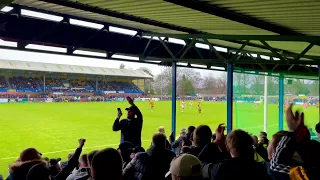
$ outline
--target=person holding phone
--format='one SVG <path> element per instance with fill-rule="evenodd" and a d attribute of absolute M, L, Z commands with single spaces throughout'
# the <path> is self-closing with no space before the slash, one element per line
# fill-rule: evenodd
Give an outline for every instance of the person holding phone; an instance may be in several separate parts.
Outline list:
<path fill-rule="evenodd" d="M 124 109 L 127 110 L 127 118 L 125 119 L 120 120 L 121 116 L 122 116 L 122 112 L 120 108 L 118 108 L 118 112 L 115 122 L 114 120 L 113 128 L 112 126 L 113 131 L 121 131 L 121 134 L 120 143 L 126 142 L 130 142 L 131 143 L 135 146 L 141 146 L 141 135 L 143 122 L 143 118 L 142 114 L 138 108 L 134 103 L 133 99 L 129 97 L 126 98 L 131 107 Z"/>

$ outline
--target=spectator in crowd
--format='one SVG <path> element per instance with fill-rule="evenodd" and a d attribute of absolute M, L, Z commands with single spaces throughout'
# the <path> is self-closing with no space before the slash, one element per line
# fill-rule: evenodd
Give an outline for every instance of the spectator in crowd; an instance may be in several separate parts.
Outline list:
<path fill-rule="evenodd" d="M 49 160 L 49 168 L 52 176 L 56 176 L 61 170 L 62 169 L 60 164 L 61 158 L 56 158 L 54 159 L 55 158 Z"/>
<path fill-rule="evenodd" d="M 211 163 L 215 164 L 227 159 L 231 158 L 230 153 L 231 152 L 228 152 L 226 147 L 225 144 L 225 140 L 226 136 L 224 134 L 225 128 L 224 124 L 219 124 L 215 132 L 215 140 L 211 143 L 207 144 L 202 150 L 198 156 L 199 160 L 203 162 L 204 163 Z"/>
<path fill-rule="evenodd" d="M 263 147 L 267 148 L 267 147 L 269 143 L 269 141 L 267 137 L 267 133 L 262 131 L 261 131 L 259 135 L 259 145 L 260 143 Z"/>
<path fill-rule="evenodd" d="M 0 76 L 0 89 L 3 88 L 7 88 L 8 87 L 7 84 L 6 80 L 4 76 Z"/>
<path fill-rule="evenodd" d="M 319 139 L 320 139 L 320 122 L 318 123 L 317 123 L 315 127 L 316 133 Z"/>
<path fill-rule="evenodd" d="M 184 146 L 181 148 L 180 155 L 183 154 L 190 154 L 191 152 L 191 150 L 190 146 Z"/>
<path fill-rule="evenodd" d="M 134 147 L 134 145 L 132 143 L 128 142 L 122 142 L 119 146 L 117 150 L 119 151 L 122 157 L 123 161 L 123 168 L 125 168 L 127 164 L 131 161 L 131 153 L 133 153 Z"/>
<path fill-rule="evenodd" d="M 252 134 L 253 142 L 253 146 L 255 151 L 254 156 L 255 161 L 262 163 L 269 160 L 268 159 L 267 149 L 262 146 L 262 148 L 260 151 L 258 144 L 259 146 L 259 142 L 257 141 L 259 141 L 257 136 L 253 135 Z M 263 154 L 264 158 L 262 156 Z"/>
<path fill-rule="evenodd" d="M 132 106 L 128 108 L 126 108 L 127 112 L 127 119 L 123 119 L 120 121 L 121 115 L 122 117 L 122 113 L 123 112 L 119 111 L 116 119 L 114 122 L 113 127 L 113 131 L 121 131 L 121 138 L 120 143 L 124 142 L 125 141 L 130 142 L 135 146 L 141 146 L 141 134 L 143 122 L 143 118 L 142 114 L 138 108 L 134 103 L 133 99 L 129 97 L 127 97 L 127 101 Z M 137 116 L 135 119 L 135 115 Z"/>
<path fill-rule="evenodd" d="M 170 165 L 170 170 L 166 175 L 166 177 L 170 175 L 171 173 L 172 180 L 202 180 L 202 166 L 200 160 L 196 157 L 192 155 L 188 154 L 184 154 L 179 156 L 173 160 L 172 161 Z"/>
<path fill-rule="evenodd" d="M 82 154 L 79 161 L 79 169 L 74 169 L 72 173 L 72 174 L 69 175 L 66 180 L 73 180 L 86 179 L 90 178 L 89 164 L 88 159 L 88 155 L 86 154 Z"/>
<path fill-rule="evenodd" d="M 34 148 L 27 148 L 20 153 L 20 156 L 18 160 L 9 166 L 9 175 L 6 180 L 10 180 L 21 179 L 25 178 L 28 172 L 28 171 L 33 165 L 41 163 L 45 163 L 45 162 L 41 160 L 41 153 L 40 153 Z"/>
<path fill-rule="evenodd" d="M 79 139 L 78 142 L 79 142 L 79 146 L 78 147 L 75 151 L 73 155 L 70 159 L 67 164 L 57 175 L 53 177 L 53 179 L 58 180 L 65 180 L 71 173 L 76 167 L 78 167 L 80 155 L 82 151 L 82 149 L 86 141 L 85 139 Z"/>
<path fill-rule="evenodd" d="M 92 161 L 95 154 L 99 152 L 98 150 L 93 150 L 95 151 L 91 151 L 88 155 L 87 158 L 89 170 L 89 177 L 83 177 L 76 180 L 93 180 L 92 178 L 91 167 Z"/>
<path fill-rule="evenodd" d="M 145 152 L 145 149 L 142 147 L 138 146 L 134 148 L 133 153 L 131 153 L 130 158 L 133 159 L 136 155 L 138 153 Z"/>
<path fill-rule="evenodd" d="M 255 180 L 257 179 L 262 180 L 270 178 L 267 173 L 264 167 L 258 164 L 254 159 L 253 139 L 249 134 L 241 130 L 235 130 L 228 134 L 226 141 L 226 147 L 230 154 L 232 158 L 224 160 L 218 163 L 208 163 L 204 162 L 203 173 L 204 178 L 208 178 L 216 180 L 231 180 L 238 179 Z M 224 139 L 220 137 L 224 137 L 223 131 L 219 130 L 216 134 L 216 138 L 219 140 Z M 224 144 L 223 142 L 219 142 L 218 147 Z M 216 155 L 219 156 L 219 154 Z"/>
<path fill-rule="evenodd" d="M 67 159 L 68 157 L 68 160 L 63 162 L 60 162 L 61 168 L 63 168 L 67 165 L 69 160 L 71 159 L 74 154 L 75 153 L 69 153 Z"/>
<path fill-rule="evenodd" d="M 319 174 L 320 166 L 319 162 L 320 160 L 320 156 L 318 152 L 320 151 L 320 146 L 319 142 L 310 139 L 310 134 L 308 129 L 304 123 L 304 113 L 300 113 L 297 111 L 293 115 L 292 108 L 292 103 L 288 109 L 286 113 L 286 119 L 288 128 L 288 132 L 279 132 L 274 135 L 272 141 L 268 147 L 268 151 L 270 160 L 270 166 L 269 173 L 273 179 L 281 179 L 285 180 L 290 179 L 320 179 L 320 172 Z"/>
<path fill-rule="evenodd" d="M 194 127 L 196 126 L 190 126 L 187 128 L 187 132 L 186 137 L 191 141 L 193 141 L 193 133 L 196 128 Z"/>
<path fill-rule="evenodd" d="M 191 149 L 191 154 L 195 155 L 193 156 L 198 156 L 201 151 L 207 144 L 211 143 L 212 136 L 212 132 L 209 126 L 205 125 L 199 125 L 195 130 L 193 134 L 193 145 L 194 145 Z"/>
<path fill-rule="evenodd" d="M 165 130 L 164 126 L 160 126 L 159 128 L 158 126 L 158 132 L 164 134 L 165 136 Z M 169 141 L 166 139 L 166 147 L 167 149 L 171 149 L 171 145 Z"/>
<path fill-rule="evenodd" d="M 165 134 L 165 130 L 164 126 L 159 126 L 158 129 L 159 134 L 160 133 Z"/>
<path fill-rule="evenodd" d="M 93 180 L 121 180 L 123 175 L 122 168 L 123 167 L 122 162 L 122 158 L 119 152 L 116 150 L 112 148 L 106 148 L 96 153 L 93 158 L 91 165 L 91 175 Z"/>
<path fill-rule="evenodd" d="M 181 151 L 182 145 L 182 140 L 185 136 L 186 138 L 186 130 L 187 129 L 183 128 L 180 133 L 180 137 L 179 135 L 178 139 L 174 140 L 174 136 L 173 131 L 170 136 L 171 147 L 174 148 L 176 155 L 179 155 Z"/>
<path fill-rule="evenodd" d="M 50 170 L 46 164 L 40 163 L 38 164 L 37 164 L 31 167 L 29 171 L 28 172 L 26 179 L 27 180 L 51 180 L 51 175 Z"/>
<path fill-rule="evenodd" d="M 152 140 L 153 146 L 144 153 L 138 153 L 132 161 L 128 164 L 124 170 L 124 175 L 123 179 L 126 180 L 133 179 L 137 180 L 150 179 L 155 180 L 160 179 L 164 179 L 165 175 L 169 169 L 171 161 L 175 157 L 175 153 L 165 148 L 165 141 L 166 137 L 163 134 L 159 133 L 153 136 Z"/>
<path fill-rule="evenodd" d="M 216 134 L 214 133 L 212 136 L 212 142 L 215 142 L 216 138 Z"/>
<path fill-rule="evenodd" d="M 16 162 L 10 166 L 10 173 L 8 177 L 7 176 L 7 180 L 22 180 L 26 179 L 29 171 L 34 165 L 41 164 L 47 166 L 47 162 L 41 159 L 41 153 L 40 153 L 34 148 L 27 148 L 21 153 L 19 158 L 17 162 Z M 85 142 L 85 139 L 80 139 L 79 142 L 79 146 L 76 150 L 73 157 L 70 159 L 66 167 L 61 170 L 57 175 L 54 175 L 50 174 L 54 180 L 64 180 L 69 176 L 73 169 L 77 166 L 80 155 Z"/>

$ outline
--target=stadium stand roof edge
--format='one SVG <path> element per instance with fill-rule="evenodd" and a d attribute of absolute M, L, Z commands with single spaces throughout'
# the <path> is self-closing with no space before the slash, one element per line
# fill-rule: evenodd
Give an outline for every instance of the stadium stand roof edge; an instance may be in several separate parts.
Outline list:
<path fill-rule="evenodd" d="M 0 69 L 18 70 L 37 71 L 45 72 L 68 73 L 80 74 L 97 75 L 111 76 L 128 77 L 137 78 L 148 79 L 153 77 L 143 71 L 139 70 L 118 69 L 112 68 L 107 68 L 88 66 L 72 65 L 58 64 L 39 62 L 26 61 L 10 60 L 6 60 L 0 59 Z"/>

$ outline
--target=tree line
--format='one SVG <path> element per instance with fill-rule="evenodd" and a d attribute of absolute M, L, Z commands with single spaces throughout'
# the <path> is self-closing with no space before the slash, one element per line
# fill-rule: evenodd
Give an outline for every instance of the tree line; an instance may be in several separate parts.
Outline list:
<path fill-rule="evenodd" d="M 203 75 L 197 70 L 190 68 L 179 68 L 177 70 L 177 77 L 176 81 L 177 89 L 177 95 L 184 96 L 198 94 L 205 96 L 225 95 L 227 92 L 227 76 L 225 72 L 215 73 L 210 72 Z M 234 90 L 234 94 L 259 95 L 264 95 L 264 88 L 265 78 L 263 75 L 259 75 L 242 73 L 234 73 L 233 86 Z M 172 74 L 171 67 L 158 67 L 162 68 L 162 72 L 155 75 L 150 69 L 143 67 L 139 68 L 139 69 L 151 75 L 154 78 L 145 80 L 145 87 L 144 92 L 154 95 L 166 94 L 171 95 Z M 319 81 L 314 80 L 292 79 L 287 79 L 286 77 L 284 90 L 286 94 L 298 95 L 301 94 L 315 96 L 319 96 Z M 268 78 L 268 95 L 279 95 L 279 78 L 270 76 Z M 126 67 L 122 64 L 119 68 L 123 69 Z"/>

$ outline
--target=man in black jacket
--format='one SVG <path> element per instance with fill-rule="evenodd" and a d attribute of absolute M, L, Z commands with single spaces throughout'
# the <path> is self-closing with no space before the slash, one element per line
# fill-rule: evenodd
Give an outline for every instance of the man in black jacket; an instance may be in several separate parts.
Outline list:
<path fill-rule="evenodd" d="M 127 112 L 127 119 L 123 119 L 120 121 L 121 115 L 122 117 L 122 113 L 123 112 L 119 111 L 116 119 L 114 122 L 113 127 L 113 131 L 121 131 L 121 135 L 120 144 L 126 141 L 131 143 L 135 146 L 141 146 L 141 134 L 143 122 L 143 118 L 142 114 L 138 108 L 130 97 L 127 97 L 127 101 L 132 106 L 128 108 L 126 108 Z"/>
<path fill-rule="evenodd" d="M 249 134 L 241 130 L 233 130 L 227 137 L 226 142 L 227 146 L 226 147 L 230 154 L 232 158 L 221 161 L 217 163 L 213 163 L 203 162 L 203 177 L 208 179 L 221 180 L 245 179 L 248 180 L 266 180 L 271 178 L 268 175 L 265 167 L 258 164 L 254 159 L 253 140 Z M 218 140 L 220 136 L 224 136 L 223 131 L 218 132 L 220 133 L 216 133 Z M 217 154 L 218 157 L 221 154 Z"/>

